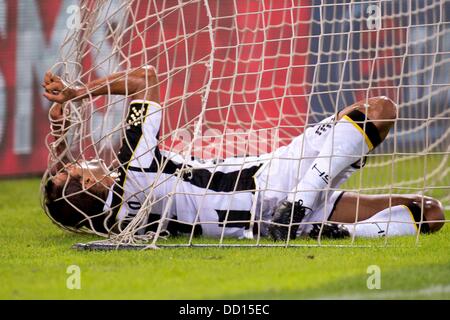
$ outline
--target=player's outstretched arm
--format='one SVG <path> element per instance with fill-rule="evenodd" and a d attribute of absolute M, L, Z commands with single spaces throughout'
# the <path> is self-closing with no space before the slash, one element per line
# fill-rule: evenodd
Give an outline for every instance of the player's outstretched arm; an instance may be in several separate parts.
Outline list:
<path fill-rule="evenodd" d="M 43 86 L 45 88 L 44 97 L 51 101 L 59 103 L 63 103 L 70 100 L 77 101 L 89 97 L 93 97 L 101 95 L 127 95 L 134 99 L 140 99 L 151 100 L 159 103 L 159 90 L 155 68 L 149 66 L 145 66 L 133 70 L 129 70 L 112 74 L 106 77 L 94 80 L 82 86 L 72 87 L 65 83 L 60 77 L 49 72 L 46 73 L 46 78 L 50 79 L 49 83 L 44 83 Z"/>
<path fill-rule="evenodd" d="M 67 113 L 68 109 L 66 109 L 64 105 L 59 103 L 54 103 L 49 110 L 49 117 L 51 125 L 51 131 L 50 135 L 53 137 L 53 141 L 50 145 L 51 147 L 50 154 L 52 161 L 56 163 L 56 170 L 60 169 L 63 165 L 70 162 L 69 153 L 65 136 L 71 123 Z"/>
<path fill-rule="evenodd" d="M 53 138 L 53 142 L 50 144 L 51 148 L 50 152 L 51 162 L 55 164 L 53 168 L 54 169 L 58 170 L 66 163 L 70 162 L 65 135 L 69 128 L 71 123 L 67 112 L 69 109 L 65 108 L 65 105 L 61 103 L 53 103 L 49 110 L 50 129 L 51 128 L 50 136 Z M 44 81 L 42 85 L 44 88 L 52 84 L 53 80 L 51 73 L 47 73 L 44 77 Z"/>

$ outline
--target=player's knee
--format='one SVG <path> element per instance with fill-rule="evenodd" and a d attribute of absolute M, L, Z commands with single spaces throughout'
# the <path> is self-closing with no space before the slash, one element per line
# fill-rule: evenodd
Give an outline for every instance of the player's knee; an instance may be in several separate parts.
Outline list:
<path fill-rule="evenodd" d="M 398 109 L 397 105 L 394 101 L 389 98 L 385 96 L 382 96 L 378 98 L 381 100 L 382 110 L 382 118 L 384 119 L 391 120 L 395 120 L 397 119 Z"/>
<path fill-rule="evenodd" d="M 439 230 L 444 226 L 445 220 L 444 209 L 442 203 L 436 199 L 432 198 L 427 199 L 427 203 L 428 201 L 426 208 L 425 206 L 424 216 L 425 220 L 429 221 L 428 223 L 430 231 L 431 232 L 435 232 Z"/>
<path fill-rule="evenodd" d="M 422 221 L 425 223 L 422 226 L 422 231 L 432 233 L 438 231 L 443 227 L 445 219 L 444 210 L 442 203 L 438 200 L 431 197 L 424 197 L 417 195 L 411 200 L 411 205 L 418 207 L 421 212 L 423 207 L 423 217 Z"/>
<path fill-rule="evenodd" d="M 379 135 L 380 141 L 383 141 L 387 136 L 390 130 L 394 124 L 397 117 L 397 106 L 392 100 L 387 97 L 383 96 L 371 98 L 366 101 L 361 101 L 357 109 L 359 111 L 365 113 L 366 116 L 374 126 Z"/>
<path fill-rule="evenodd" d="M 385 122 L 392 124 L 396 120 L 398 108 L 395 102 L 389 98 L 385 96 L 380 96 L 378 97 L 370 98 L 368 101 L 367 111 L 366 112 L 369 119 L 374 120 L 385 120 Z"/>

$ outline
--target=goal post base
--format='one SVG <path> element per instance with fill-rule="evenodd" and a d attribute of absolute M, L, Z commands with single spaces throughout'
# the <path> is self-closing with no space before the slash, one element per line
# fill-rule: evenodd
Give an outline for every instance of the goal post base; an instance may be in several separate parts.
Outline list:
<path fill-rule="evenodd" d="M 156 250 L 160 248 L 155 245 L 143 244 L 125 244 L 103 243 L 77 243 L 72 246 L 72 250 L 73 249 L 81 251 L 85 250 L 90 251 L 101 251 L 124 250 L 146 250 L 151 249 Z"/>
<path fill-rule="evenodd" d="M 297 244 L 299 243 L 291 244 L 282 243 L 278 244 L 225 244 L 160 244 L 156 245 L 146 244 L 125 244 L 103 243 L 77 243 L 72 246 L 72 249 L 83 251 L 104 251 L 127 250 L 134 250 L 138 251 L 149 250 L 157 250 L 167 248 L 234 248 L 299 248 L 304 248 L 327 247 L 338 248 L 336 247 L 347 248 L 363 248 L 384 247 L 388 247 L 392 246 L 387 244 L 381 245 L 366 245 L 344 244 Z"/>

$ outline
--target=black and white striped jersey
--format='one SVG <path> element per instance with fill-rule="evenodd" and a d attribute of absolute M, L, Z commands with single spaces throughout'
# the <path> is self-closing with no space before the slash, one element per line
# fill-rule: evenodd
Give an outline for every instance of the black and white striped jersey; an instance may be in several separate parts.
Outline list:
<path fill-rule="evenodd" d="M 267 224 L 279 203 L 292 193 L 317 155 L 335 123 L 335 118 L 331 116 L 306 129 L 304 133 L 294 138 L 288 145 L 278 148 L 272 152 L 258 157 L 233 157 L 222 160 L 218 163 L 213 160 L 205 161 L 186 159 L 179 154 L 160 150 L 158 145 L 162 111 L 159 104 L 151 101 L 135 100 L 131 102 L 126 120 L 126 128 L 118 159 L 121 164 L 116 182 L 108 195 L 104 209 L 112 214 L 108 215 L 107 226 L 115 231 L 119 231 L 131 221 L 142 207 L 145 214 L 139 222 L 142 227 L 138 232 L 143 233 L 156 229 L 161 217 L 169 230 L 180 230 L 187 233 L 200 232 L 204 235 L 215 237 L 252 237 L 253 231 L 251 221 L 258 221 L 259 232 L 265 236 L 267 229 Z M 351 165 L 333 178 L 328 189 L 323 192 L 310 218 L 321 222 L 329 217 L 342 193 L 336 190 L 359 166 Z M 175 229 L 169 227 L 175 225 Z"/>
<path fill-rule="evenodd" d="M 190 227 L 195 224 L 199 227 L 203 235 L 216 237 L 220 236 L 245 237 L 250 231 L 251 212 L 254 212 L 256 186 L 254 177 L 264 161 L 257 157 L 228 158 L 218 163 L 212 161 L 187 160 L 178 154 L 161 151 L 158 147 L 158 135 L 162 118 L 162 113 L 160 105 L 152 101 L 132 100 L 126 120 L 127 126 L 118 158 L 121 164 L 118 170 L 119 177 L 109 194 L 104 209 L 113 212 L 109 224 L 119 226 L 119 230 L 133 218 L 144 205 L 148 216 L 147 221 L 142 221 L 142 225 L 148 225 L 154 216 L 158 219 L 162 216 Z M 139 231 L 144 232 L 151 228 L 151 224 Z"/>

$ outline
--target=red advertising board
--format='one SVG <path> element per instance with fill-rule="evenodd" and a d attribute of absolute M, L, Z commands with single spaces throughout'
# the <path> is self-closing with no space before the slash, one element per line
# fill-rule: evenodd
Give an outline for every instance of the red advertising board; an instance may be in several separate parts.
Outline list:
<path fill-rule="evenodd" d="M 298 114 L 306 112 L 306 90 L 304 86 L 308 51 L 309 9 L 303 8 L 290 12 L 291 1 L 266 1 L 266 9 L 261 11 L 259 1 L 239 2 L 229 1 L 217 6 L 218 2 L 210 1 L 214 34 L 215 56 L 207 108 L 212 108 L 208 115 L 211 126 L 221 128 L 220 121 L 227 113 L 226 106 L 237 104 L 248 104 L 245 108 L 256 108 L 255 112 L 246 110 L 228 115 L 227 127 L 257 121 L 261 127 L 274 126 L 272 119 L 278 119 L 282 111 L 281 126 L 284 120 L 291 127 L 299 127 L 305 122 Z M 42 173 L 46 168 L 48 152 L 45 143 L 49 128 L 47 114 L 50 103 L 43 98 L 40 85 L 44 73 L 60 59 L 59 50 L 68 30 L 69 7 L 79 2 L 75 0 L 65 0 L 27 1 L 7 0 L 0 3 L 0 85 L 0 176 L 13 176 Z M 160 57 L 150 63 L 155 64 L 159 72 L 169 75 L 168 69 L 186 65 L 184 52 L 191 53 L 190 38 L 180 44 L 177 49 L 165 49 L 157 36 L 147 36 L 145 44 L 148 52 Z M 183 8 L 177 16 L 169 16 L 161 29 L 157 23 L 154 30 L 141 30 L 153 35 L 163 31 L 167 43 L 172 43 L 182 30 L 175 21 L 184 17 L 198 17 L 198 25 L 207 25 L 209 21 L 203 1 Z M 193 66 L 188 80 L 179 72 L 174 74 L 168 87 L 166 80 L 161 85 L 161 97 L 168 101 L 174 97 L 180 97 L 187 91 L 194 92 L 205 83 L 205 70 Z M 193 56 L 208 57 L 212 50 L 209 35 L 207 31 L 197 37 L 197 48 Z M 191 115 L 198 114 L 201 108 L 201 93 L 184 100 Z M 139 37 L 135 42 L 131 41 L 122 49 L 129 54 L 143 49 Z M 177 124 L 177 118 L 165 118 L 164 130 L 172 130 Z M 148 12 L 137 7 L 133 9 L 137 12 L 135 19 L 143 18 Z M 82 63 L 87 66 L 92 66 L 94 60 L 88 55 Z M 178 0 L 166 0 L 163 4 L 177 6 Z M 182 102 L 180 98 L 171 108 L 181 108 Z M 131 56 L 130 61 L 133 66 L 143 62 L 139 59 L 135 62 Z M 159 3 L 150 10 L 162 10 Z M 289 39 L 297 38 L 293 47 Z M 234 28 L 241 30 L 237 37 Z M 136 24 L 136 31 L 143 26 Z M 230 20 L 235 12 L 240 13 Z M 192 24 L 187 24 L 187 28 L 192 28 Z M 296 55 L 290 54 L 294 48 Z M 232 49 L 226 49 L 231 43 Z M 169 50 L 161 55 L 162 50 Z M 248 16 L 241 14 L 247 11 Z"/>
<path fill-rule="evenodd" d="M 45 169 L 48 151 L 45 146 L 44 139 L 49 130 L 47 115 L 49 104 L 40 98 L 41 94 L 40 84 L 42 76 L 37 68 L 39 63 L 39 56 L 43 54 L 40 47 L 48 47 L 54 31 L 56 19 L 63 1 L 58 0 L 46 1 L 24 1 L 8 0 L 2 3 L 0 10 L 3 14 L 1 18 L 0 48 L 0 176 L 8 176 L 40 173 Z M 28 68 L 25 72 L 20 58 L 24 52 L 31 52 L 34 56 L 33 61 L 24 62 Z M 35 47 L 35 42 L 30 42 L 27 47 L 27 38 L 34 38 L 42 42 L 39 47 Z M 24 132 L 21 123 L 22 119 L 29 128 Z M 22 90 L 26 91 L 32 94 L 23 95 Z M 23 24 L 28 19 L 31 24 Z M 22 100 L 22 96 L 30 99 Z"/>

